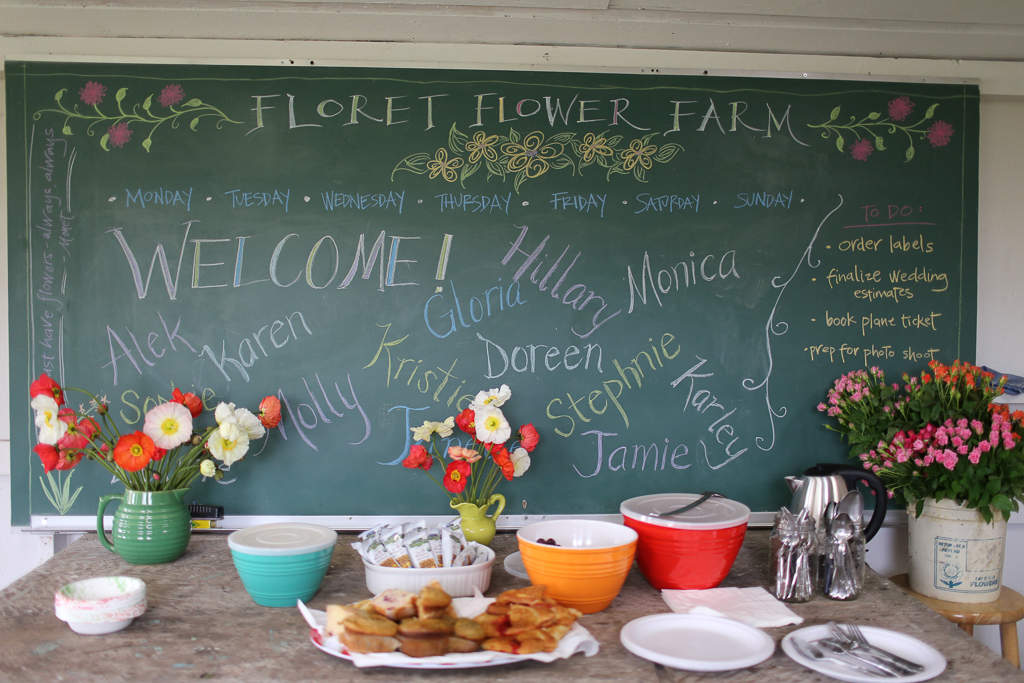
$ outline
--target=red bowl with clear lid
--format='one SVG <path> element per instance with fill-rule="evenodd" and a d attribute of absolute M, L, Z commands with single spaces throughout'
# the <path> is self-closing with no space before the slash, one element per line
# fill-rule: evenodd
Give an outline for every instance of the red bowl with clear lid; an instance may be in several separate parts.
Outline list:
<path fill-rule="evenodd" d="M 682 507 L 699 499 L 701 494 L 668 493 L 642 496 L 627 500 L 619 506 L 626 525 L 638 533 L 636 556 L 640 571 L 655 589 L 703 589 L 715 587 L 728 575 L 742 544 L 750 515 L 750 509 L 741 503 L 725 498 L 712 498 L 693 509 L 671 517 L 658 517 L 653 515 Z"/>

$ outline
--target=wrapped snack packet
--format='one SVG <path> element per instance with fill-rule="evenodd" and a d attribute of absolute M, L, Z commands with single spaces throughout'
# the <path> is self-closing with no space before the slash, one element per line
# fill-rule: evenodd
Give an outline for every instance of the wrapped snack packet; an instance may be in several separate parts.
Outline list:
<path fill-rule="evenodd" d="M 426 529 L 418 529 L 405 536 L 405 545 L 412 560 L 413 564 L 416 568 L 434 568 L 438 566 L 434 555 L 430 547 Z"/>
<path fill-rule="evenodd" d="M 399 567 L 409 568 L 413 566 L 412 561 L 406 548 L 404 542 L 404 535 L 400 526 L 388 527 L 382 532 L 381 537 L 384 546 L 389 554 Z"/>
<path fill-rule="evenodd" d="M 449 567 L 455 566 L 453 562 L 455 558 L 463 549 L 463 544 L 460 537 L 447 528 L 443 528 L 441 537 L 442 551 L 442 566 Z"/>
<path fill-rule="evenodd" d="M 458 517 L 447 523 L 443 528 L 450 530 L 461 538 L 462 545 L 465 545 L 465 535 L 461 527 L 461 517 Z"/>
<path fill-rule="evenodd" d="M 474 542 L 470 542 L 455 558 L 452 563 L 452 567 L 460 567 L 474 564 L 477 554 L 478 545 Z"/>
<path fill-rule="evenodd" d="M 441 540 L 441 529 L 437 527 L 429 527 L 426 530 L 428 540 L 431 550 L 435 556 L 436 566 L 440 567 L 443 566 L 443 558 Z"/>
<path fill-rule="evenodd" d="M 380 527 L 376 527 L 359 535 L 362 540 L 358 543 L 353 543 L 352 545 L 369 563 L 386 567 L 399 567 L 398 563 L 391 556 L 383 544 L 377 532 Z"/>

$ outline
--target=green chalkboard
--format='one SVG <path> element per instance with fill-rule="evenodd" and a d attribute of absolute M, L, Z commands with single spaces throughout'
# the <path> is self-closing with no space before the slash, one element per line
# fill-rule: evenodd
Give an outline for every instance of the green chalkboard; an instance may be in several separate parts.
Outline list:
<path fill-rule="evenodd" d="M 974 360 L 977 262 L 978 88 L 965 85 L 589 73 L 8 62 L 7 87 L 13 521 L 57 513 L 37 457 L 27 387 L 42 372 L 106 397 L 118 419 L 131 424 L 174 387 L 252 407 L 267 393 L 284 401 L 284 423 L 223 482 L 196 483 L 193 498 L 225 506 L 229 515 L 444 515 L 447 501 L 424 476 L 400 466 L 414 424 L 453 416 L 476 391 L 508 383 L 514 395 L 505 412 L 514 425 L 533 422 L 543 438 L 527 475 L 499 487 L 514 514 L 614 513 L 623 499 L 651 492 L 716 490 L 761 511 L 774 510 L 789 498 L 781 477 L 846 454 L 815 408 L 839 373 L 877 365 L 892 373 L 918 370 L 929 358 Z M 99 495 L 117 490 L 100 467 L 86 463 L 55 476 L 57 486 L 81 493 L 65 514 L 91 515 Z"/>

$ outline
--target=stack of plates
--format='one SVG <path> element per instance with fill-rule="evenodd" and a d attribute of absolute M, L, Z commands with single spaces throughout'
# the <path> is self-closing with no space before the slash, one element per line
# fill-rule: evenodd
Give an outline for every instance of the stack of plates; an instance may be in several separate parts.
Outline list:
<path fill-rule="evenodd" d="M 67 622 L 72 630 L 80 634 L 97 635 L 112 633 L 127 627 L 133 619 L 146 611 L 146 584 L 139 579 L 121 576 L 105 576 L 79 581 L 64 586 L 55 595 L 55 613 L 58 618 Z"/>

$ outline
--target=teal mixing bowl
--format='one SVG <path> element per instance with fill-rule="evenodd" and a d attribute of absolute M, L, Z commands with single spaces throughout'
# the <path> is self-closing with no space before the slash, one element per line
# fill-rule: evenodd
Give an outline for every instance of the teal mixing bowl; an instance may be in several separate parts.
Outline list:
<path fill-rule="evenodd" d="M 235 566 L 246 590 L 257 604 L 268 607 L 295 607 L 297 600 L 308 601 L 316 594 L 329 566 L 337 536 L 335 531 L 317 525 L 298 523 L 282 523 L 255 526 L 229 534 L 228 542 Z"/>

